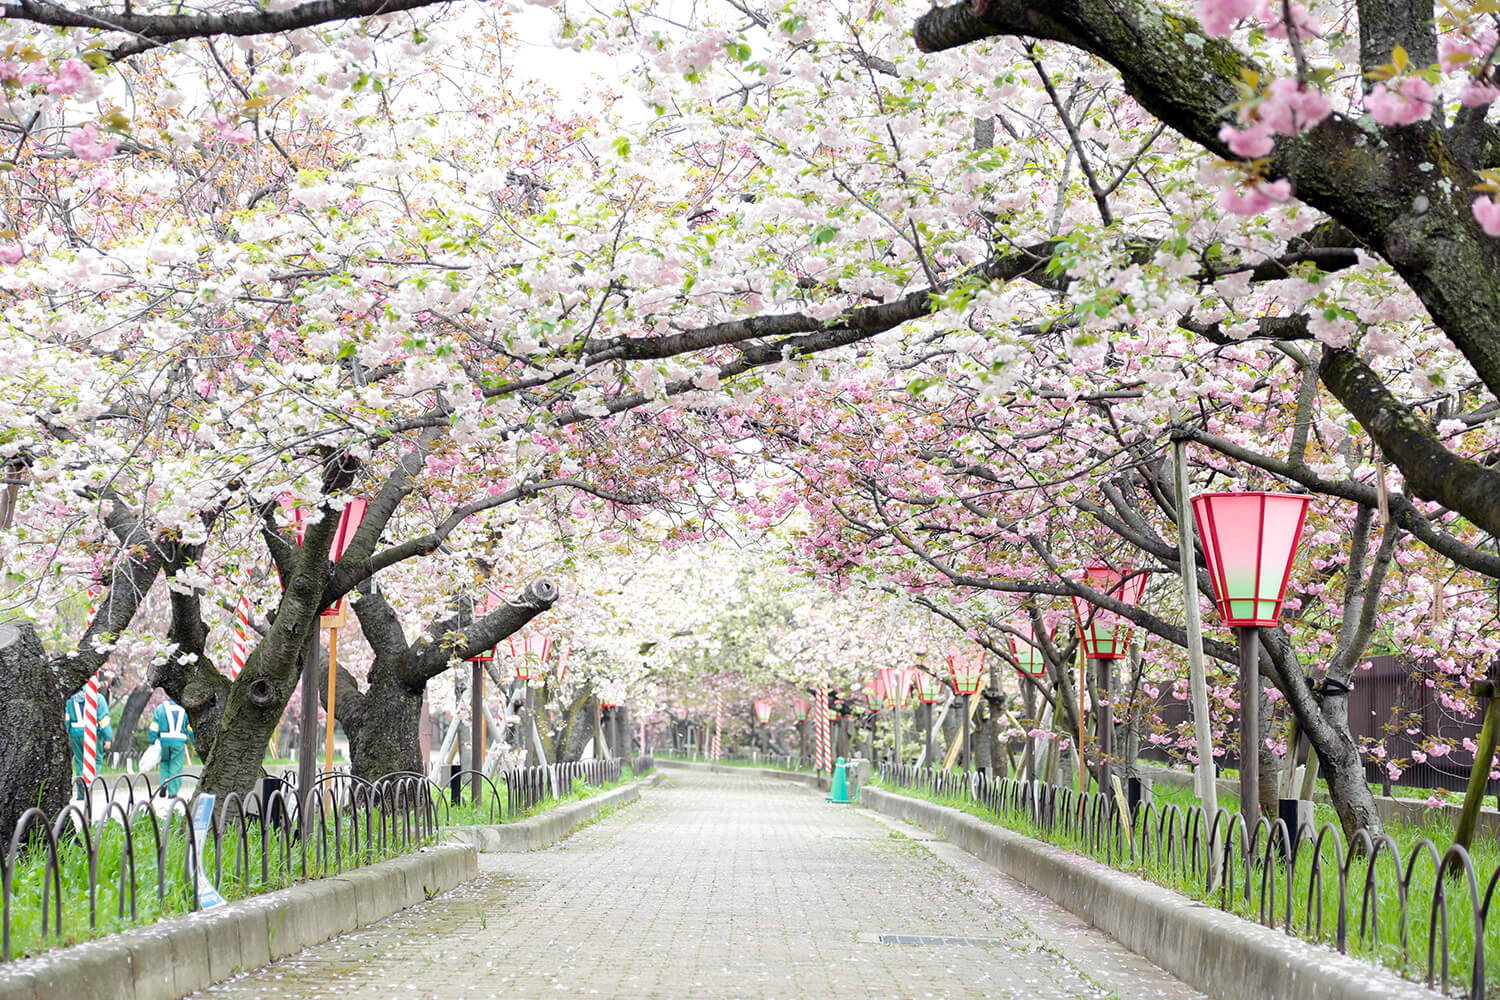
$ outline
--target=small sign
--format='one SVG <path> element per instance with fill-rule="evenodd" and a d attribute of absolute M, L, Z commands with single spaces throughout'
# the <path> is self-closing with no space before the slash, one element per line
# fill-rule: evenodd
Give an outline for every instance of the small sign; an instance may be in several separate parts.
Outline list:
<path fill-rule="evenodd" d="M 192 824 L 194 832 L 194 848 L 190 860 L 195 879 L 199 908 L 204 910 L 223 905 L 226 901 L 209 880 L 203 862 L 205 843 L 210 834 L 216 795 L 202 793 L 194 802 L 192 814 Z"/>

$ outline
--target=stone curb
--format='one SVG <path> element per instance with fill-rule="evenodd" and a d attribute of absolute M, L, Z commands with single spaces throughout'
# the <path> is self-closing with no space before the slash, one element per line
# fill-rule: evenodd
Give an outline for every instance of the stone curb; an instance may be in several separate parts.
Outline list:
<path fill-rule="evenodd" d="M 1221 1000 L 1264 1000 L 1275 997 L 1295 997 L 1299 1000 L 1435 1000 L 1438 994 L 1360 960 L 1300 940 L 1221 911 L 1148 882 L 953 809 L 868 786 L 861 791 L 864 803 L 872 809 L 929 829 L 996 868 L 1024 882 L 1193 987 Z"/>
<path fill-rule="evenodd" d="M 478 875 L 477 853 L 468 846 L 438 845 L 390 860 L 240 900 L 215 909 L 171 918 L 0 966 L 0 1000 L 176 1000 L 243 971 L 254 969 L 350 930 L 373 923 Z"/>
<path fill-rule="evenodd" d="M 593 818 L 606 808 L 627 804 L 638 799 L 642 787 L 655 787 L 664 777 L 659 771 L 646 779 L 638 780 L 579 802 L 557 807 L 537 816 L 513 823 L 449 827 L 444 833 L 448 840 L 470 845 L 480 853 L 507 853 L 537 850 L 553 845 L 570 835 L 575 829 Z"/>

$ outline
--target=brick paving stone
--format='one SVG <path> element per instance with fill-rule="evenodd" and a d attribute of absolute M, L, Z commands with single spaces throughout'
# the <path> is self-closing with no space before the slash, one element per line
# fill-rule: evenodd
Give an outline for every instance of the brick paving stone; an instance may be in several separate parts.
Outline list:
<path fill-rule="evenodd" d="M 709 775 L 674 771 L 662 786 L 550 849 L 525 854 L 482 855 L 480 879 L 384 921 L 203 992 L 212 998 L 315 998 L 717 997 L 1069 998 L 1197 998 L 1199 994 L 1034 892 L 925 832 L 857 808 L 829 805 L 804 787 L 750 775 Z M 936 939 L 925 943 L 880 943 L 883 935 Z"/>

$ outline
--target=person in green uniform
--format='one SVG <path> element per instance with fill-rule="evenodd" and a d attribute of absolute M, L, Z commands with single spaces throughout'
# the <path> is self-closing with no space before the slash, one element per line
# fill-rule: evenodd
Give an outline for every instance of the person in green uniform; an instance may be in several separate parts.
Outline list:
<path fill-rule="evenodd" d="M 176 795 L 181 785 L 180 775 L 186 763 L 188 743 L 193 739 L 192 729 L 188 722 L 185 709 L 169 699 L 155 709 L 149 729 L 149 742 L 153 744 L 160 743 L 160 771 L 161 789 L 167 795 Z"/>
<path fill-rule="evenodd" d="M 85 718 L 85 691 L 81 689 L 67 700 L 65 708 L 65 719 L 71 745 L 73 762 L 74 778 L 81 777 L 83 769 Z M 105 692 L 101 687 L 98 694 L 97 713 L 99 725 L 96 741 L 96 770 L 102 767 L 106 745 L 112 741 L 113 735 L 109 706 Z"/>

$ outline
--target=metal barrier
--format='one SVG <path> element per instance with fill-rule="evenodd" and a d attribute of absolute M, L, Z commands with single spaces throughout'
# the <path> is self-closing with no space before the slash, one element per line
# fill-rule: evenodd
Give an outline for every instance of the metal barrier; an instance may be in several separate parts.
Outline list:
<path fill-rule="evenodd" d="M 306 801 L 297 792 L 295 770 L 273 776 L 281 783 L 273 792 L 226 795 L 217 807 L 202 853 L 205 869 L 225 897 L 237 898 L 281 887 L 301 879 L 337 873 L 417 849 L 438 839 L 442 826 L 479 819 L 502 823 L 557 797 L 570 797 L 579 783 L 595 787 L 623 780 L 624 759 L 561 763 L 501 772 L 494 780 L 484 775 L 480 804 L 467 801 L 471 771 L 460 772 L 461 800 L 455 804 L 448 790 L 420 773 L 398 772 L 370 781 L 345 772 L 320 772 Z M 169 796 L 145 774 L 100 776 L 91 794 L 50 816 L 34 807 L 21 815 L 0 864 L 0 961 L 12 958 L 14 927 L 19 919 L 30 931 L 23 952 L 69 934 L 87 906 L 89 931 L 99 931 L 101 890 L 113 889 L 115 925 L 139 923 L 145 903 L 156 916 L 198 909 L 192 859 L 199 847 L 189 818 L 196 792 Z M 650 755 L 631 762 L 637 777 L 655 767 Z M 301 820 L 305 803 L 308 823 L 305 837 Z"/>
<path fill-rule="evenodd" d="M 1115 797 L 1046 784 L 885 764 L 878 769 L 882 783 L 978 807 L 1003 825 L 1077 851 L 1171 887 L 1214 901 L 1222 909 L 1313 942 L 1331 944 L 1341 953 L 1360 953 L 1449 994 L 1452 968 L 1467 965 L 1468 973 L 1455 996 L 1486 997 L 1486 927 L 1500 881 L 1500 868 L 1482 878 L 1466 849 L 1456 844 L 1441 852 L 1429 839 L 1420 840 L 1404 857 L 1394 838 L 1358 830 L 1349 845 L 1338 827 L 1326 823 L 1316 830 L 1308 823 L 1293 833 L 1281 819 L 1262 819 L 1248 832 L 1240 816 L 1221 809 L 1210 821 L 1202 807 L 1157 806 L 1150 802 L 1133 809 L 1127 825 Z M 1425 957 L 1411 953 L 1411 928 L 1425 929 Z M 1325 914 L 1325 897 L 1331 897 L 1332 912 Z"/>

